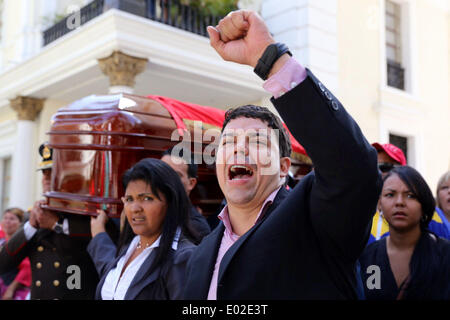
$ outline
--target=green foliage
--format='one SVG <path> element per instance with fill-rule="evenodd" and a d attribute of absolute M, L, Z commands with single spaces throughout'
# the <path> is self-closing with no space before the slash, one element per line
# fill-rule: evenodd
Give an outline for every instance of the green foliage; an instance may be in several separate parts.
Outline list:
<path fill-rule="evenodd" d="M 52 26 L 56 24 L 65 18 L 66 16 L 65 14 L 55 13 L 51 16 L 47 16 L 40 18 L 42 19 L 42 23 L 47 26 Z"/>
<path fill-rule="evenodd" d="M 181 4 L 188 5 L 199 10 L 200 14 L 207 15 L 211 14 L 217 16 L 226 16 L 229 12 L 237 9 L 238 0 L 181 0 Z"/>

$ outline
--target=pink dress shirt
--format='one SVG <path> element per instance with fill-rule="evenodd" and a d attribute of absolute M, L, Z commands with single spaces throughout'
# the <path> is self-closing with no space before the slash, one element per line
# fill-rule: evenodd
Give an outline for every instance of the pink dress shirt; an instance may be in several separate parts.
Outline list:
<path fill-rule="evenodd" d="M 296 86 L 305 80 L 307 76 L 307 73 L 305 68 L 293 58 L 290 58 L 283 66 L 278 72 L 273 75 L 263 84 L 263 88 L 274 96 L 274 98 L 278 98 L 282 95 Z"/>
<path fill-rule="evenodd" d="M 218 276 L 220 264 L 224 255 L 228 250 L 240 237 L 234 233 L 230 221 L 228 209 L 226 205 L 218 216 L 218 217 L 223 223 L 225 227 L 225 231 L 224 232 L 216 261 L 212 278 L 208 294 L 208 300 L 217 300 L 217 286 Z M 263 214 L 268 208 L 273 201 L 281 187 L 278 188 L 270 194 L 263 204 L 258 214 L 254 224 L 256 224 L 263 216 Z"/>

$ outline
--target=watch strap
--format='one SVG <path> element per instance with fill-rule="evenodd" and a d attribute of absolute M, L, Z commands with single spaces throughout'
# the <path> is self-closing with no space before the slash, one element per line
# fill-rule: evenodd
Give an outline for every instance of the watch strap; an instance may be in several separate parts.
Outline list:
<path fill-rule="evenodd" d="M 274 64 L 283 54 L 287 53 L 292 57 L 292 53 L 288 50 L 290 49 L 284 44 L 280 43 L 269 44 L 265 50 L 254 69 L 254 71 L 261 79 L 266 80 Z"/>

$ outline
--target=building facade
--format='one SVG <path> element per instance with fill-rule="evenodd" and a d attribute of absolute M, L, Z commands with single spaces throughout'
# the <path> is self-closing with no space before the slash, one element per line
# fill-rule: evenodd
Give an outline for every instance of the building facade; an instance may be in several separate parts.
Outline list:
<path fill-rule="evenodd" d="M 38 161 L 37 146 L 48 139 L 51 117 L 58 109 L 86 96 L 122 92 L 141 95 L 156 94 L 194 103 L 224 108 L 251 103 L 270 106 L 269 97 L 261 87 L 262 82 L 249 67 L 223 62 L 209 45 L 205 30 L 206 24 L 216 22 L 216 16 L 200 21 L 193 7 L 176 5 L 177 1 L 152 0 L 1 0 L 0 8 L 0 209 L 17 205 L 25 210 L 41 197 L 40 174 L 36 172 Z M 450 168 L 450 26 L 449 3 L 445 0 L 249 0 L 240 2 L 240 7 L 257 9 L 266 21 L 276 40 L 287 44 L 297 59 L 316 74 L 344 104 L 351 115 L 356 119 L 369 142 L 393 142 L 405 150 L 409 164 L 420 171 L 434 191 L 439 176 Z"/>

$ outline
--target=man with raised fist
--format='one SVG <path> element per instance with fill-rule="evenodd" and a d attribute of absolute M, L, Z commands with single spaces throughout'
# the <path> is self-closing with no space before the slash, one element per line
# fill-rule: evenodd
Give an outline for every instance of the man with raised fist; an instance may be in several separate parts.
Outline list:
<path fill-rule="evenodd" d="M 375 210 L 381 186 L 381 179 L 377 169 L 377 153 L 364 137 L 359 127 L 339 102 L 315 76 L 292 57 L 287 46 L 274 40 L 263 20 L 257 13 L 240 10 L 229 13 L 216 27 L 208 26 L 211 45 L 224 60 L 251 66 L 257 75 L 265 81 L 263 87 L 274 96 L 271 100 L 293 135 L 305 148 L 315 166 L 315 170 L 302 179 L 291 192 L 284 186 L 290 165 L 290 141 L 279 118 L 266 108 L 255 106 L 243 106 L 227 112 L 216 156 L 216 174 L 227 203 L 220 215 L 221 223 L 211 234 L 205 237 L 192 256 L 188 268 L 184 299 L 356 299 L 355 264 L 369 237 L 372 215 Z"/>

